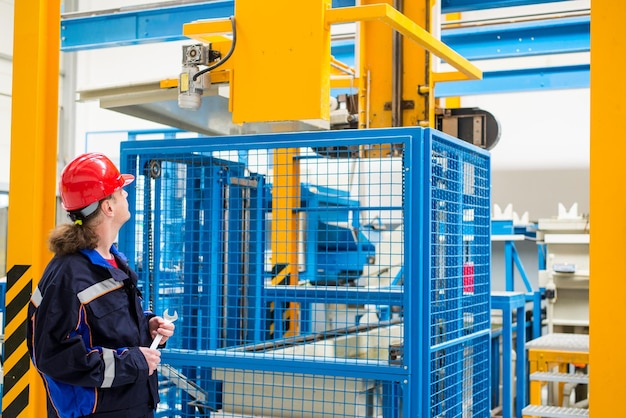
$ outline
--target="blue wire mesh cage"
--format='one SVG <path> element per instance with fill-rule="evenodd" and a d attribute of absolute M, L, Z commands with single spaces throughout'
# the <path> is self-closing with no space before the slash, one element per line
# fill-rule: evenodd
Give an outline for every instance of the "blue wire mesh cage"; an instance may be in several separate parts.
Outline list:
<path fill-rule="evenodd" d="M 489 415 L 490 252 L 489 197 L 490 166 L 488 153 L 432 129 L 396 128 L 360 131 L 355 130 L 126 142 L 121 147 L 121 168 L 138 178 L 128 189 L 132 218 L 120 232 L 119 243 L 138 273 L 146 307 L 158 313 L 177 310 L 176 334 L 167 343 L 159 373 L 161 400 L 157 417 L 474 417 Z"/>

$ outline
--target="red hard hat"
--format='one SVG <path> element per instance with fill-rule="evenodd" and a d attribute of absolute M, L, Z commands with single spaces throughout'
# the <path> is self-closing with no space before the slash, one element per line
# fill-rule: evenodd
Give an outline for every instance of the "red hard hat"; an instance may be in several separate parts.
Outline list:
<path fill-rule="evenodd" d="M 63 206 L 66 211 L 76 211 L 84 208 L 109 196 L 119 189 L 129 184 L 134 180 L 134 176 L 129 174 L 121 174 L 115 165 L 104 155 L 100 153 L 87 153 L 77 157 L 62 170 L 59 186 Z"/>

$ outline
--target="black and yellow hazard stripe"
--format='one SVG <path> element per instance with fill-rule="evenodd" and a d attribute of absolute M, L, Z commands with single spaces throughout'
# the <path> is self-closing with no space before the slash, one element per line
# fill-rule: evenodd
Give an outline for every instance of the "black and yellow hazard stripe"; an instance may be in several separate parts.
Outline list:
<path fill-rule="evenodd" d="M 17 417 L 27 408 L 29 400 L 29 377 L 28 373 L 31 365 L 26 343 L 27 310 L 32 290 L 32 277 L 27 273 L 30 267 L 29 265 L 14 265 L 7 273 L 4 355 L 4 376 L 2 406 L 2 417 L 7 418 Z"/>
<path fill-rule="evenodd" d="M 299 331 L 298 320 L 298 310 L 299 304 L 292 302 L 279 302 L 278 308 L 280 308 L 282 329 L 281 337 L 287 337 L 297 335 Z M 291 280 L 291 270 L 292 266 L 289 264 L 278 264 L 273 266 L 272 271 L 272 276 L 271 285 L 292 285 Z M 267 316 L 267 332 L 270 339 L 276 337 L 276 303 L 271 301 L 268 305 Z"/>
<path fill-rule="evenodd" d="M 290 264 L 278 264 L 274 265 L 271 272 L 272 276 L 271 285 L 282 285 L 289 284 L 290 274 Z"/>
<path fill-rule="evenodd" d="M 289 264 L 277 264 L 272 267 L 272 276 L 271 285 L 282 285 L 289 284 L 290 280 L 290 273 Z M 268 305 L 267 317 L 268 331 L 268 336 L 270 339 L 275 337 L 275 311 L 276 307 L 275 302 L 270 302 Z M 283 310 L 283 333 L 286 329 L 287 322 L 284 321 L 284 314 L 288 311 L 284 309 L 284 303 L 280 303 Z"/>

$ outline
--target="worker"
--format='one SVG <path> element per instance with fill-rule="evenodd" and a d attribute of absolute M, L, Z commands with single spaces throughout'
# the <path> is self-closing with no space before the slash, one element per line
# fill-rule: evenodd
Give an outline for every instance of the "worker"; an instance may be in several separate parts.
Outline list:
<path fill-rule="evenodd" d="M 89 153 L 78 156 L 62 170 L 59 187 L 63 206 L 72 222 L 59 225 L 50 233 L 49 248 L 54 254 L 31 298 L 28 311 L 27 343 L 32 362 L 41 375 L 46 388 L 48 417 L 153 418 L 159 400 L 156 368 L 160 361 L 160 350 L 149 348 L 156 335 L 162 334 L 160 348 L 174 332 L 174 325 L 160 317 L 143 310 L 141 293 L 137 288 L 137 275 L 129 266 L 127 260 L 114 244 L 121 227 L 130 217 L 126 191 L 122 188 L 133 182 L 134 176 L 121 173 L 105 154 Z"/>

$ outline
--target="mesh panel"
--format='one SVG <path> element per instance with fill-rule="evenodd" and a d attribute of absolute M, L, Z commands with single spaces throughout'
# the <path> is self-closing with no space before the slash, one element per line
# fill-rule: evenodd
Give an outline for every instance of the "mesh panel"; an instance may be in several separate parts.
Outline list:
<path fill-rule="evenodd" d="M 479 416 L 488 411 L 488 379 L 489 281 L 489 156 L 431 130 L 406 128 L 371 131 L 341 131 L 185 140 L 139 141 L 122 144 L 122 169 L 138 177 L 128 191 L 132 217 L 120 234 L 120 244 L 138 272 L 146 306 L 158 313 L 177 311 L 176 334 L 167 343 L 160 373 L 162 398 L 157 416 L 354 417 Z"/>
<path fill-rule="evenodd" d="M 348 417 L 391 416 L 392 410 L 392 391 L 388 388 L 399 383 L 355 378 L 335 377 L 302 373 L 259 371 L 236 368 L 214 368 L 209 372 L 216 381 L 204 381 L 204 386 L 201 392 L 197 392 L 192 388 L 180 398 L 175 395 L 162 399 L 159 414 L 163 416 L 206 416 L 217 417 L 289 417 L 293 416 L 306 417 Z M 161 387 L 185 385 L 185 379 L 167 371 L 167 366 L 161 366 L 160 373 L 168 376 L 167 382 L 161 383 Z M 161 389 L 163 393 L 172 394 L 176 392 Z"/>
<path fill-rule="evenodd" d="M 431 417 L 470 417 L 481 411 L 485 413 L 489 411 L 487 403 L 474 401 L 487 395 L 488 376 L 482 372 L 488 369 L 488 341 L 478 344 L 473 339 L 481 339 L 490 326 L 490 291 L 489 168 L 488 161 L 482 155 L 468 152 L 457 144 L 434 137 L 431 146 L 431 206 L 430 245 L 431 287 L 430 291 L 431 399 Z"/>

